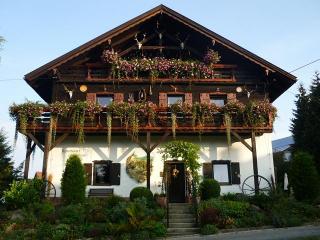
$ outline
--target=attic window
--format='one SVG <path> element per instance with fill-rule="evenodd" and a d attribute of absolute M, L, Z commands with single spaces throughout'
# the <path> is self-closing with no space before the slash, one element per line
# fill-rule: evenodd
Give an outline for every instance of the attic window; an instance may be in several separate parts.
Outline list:
<path fill-rule="evenodd" d="M 168 106 L 169 106 L 173 104 L 179 103 L 183 103 L 184 101 L 184 95 L 182 94 L 171 94 L 173 95 L 169 95 L 167 96 Z"/>
<path fill-rule="evenodd" d="M 98 95 L 97 98 L 97 103 L 103 107 L 110 106 L 108 105 L 112 104 L 113 100 L 113 96 L 111 95 Z"/>
<path fill-rule="evenodd" d="M 213 104 L 214 104 L 219 107 L 223 107 L 225 105 L 226 101 L 226 96 L 216 95 L 210 95 L 210 103 Z"/>

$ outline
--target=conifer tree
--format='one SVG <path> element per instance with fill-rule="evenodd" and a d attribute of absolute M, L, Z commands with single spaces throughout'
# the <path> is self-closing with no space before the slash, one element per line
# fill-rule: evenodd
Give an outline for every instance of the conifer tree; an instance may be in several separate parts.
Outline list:
<path fill-rule="evenodd" d="M 3 130 L 0 130 L 0 198 L 2 197 L 3 191 L 7 189 L 9 185 L 13 180 L 14 179 L 13 164 L 11 157 L 12 149 L 8 142 L 5 134 Z"/>
<path fill-rule="evenodd" d="M 294 150 L 303 149 L 304 149 L 304 146 L 306 138 L 306 133 L 305 129 L 306 121 L 308 113 L 308 106 L 309 98 L 305 89 L 301 83 L 298 90 L 299 92 L 296 96 L 297 100 L 295 101 L 296 107 L 296 108 L 293 112 L 294 119 L 291 119 L 292 123 L 290 129 L 293 135 L 294 143 Z"/>

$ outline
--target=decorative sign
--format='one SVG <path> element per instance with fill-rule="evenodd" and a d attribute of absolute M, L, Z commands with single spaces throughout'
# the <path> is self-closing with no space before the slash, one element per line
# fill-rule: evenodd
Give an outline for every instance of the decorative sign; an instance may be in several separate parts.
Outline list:
<path fill-rule="evenodd" d="M 126 171 L 128 175 L 139 183 L 144 183 L 142 182 L 146 181 L 147 175 L 146 167 L 147 163 L 147 157 L 145 156 L 141 157 L 137 157 L 134 152 L 132 155 L 127 158 L 126 163 Z M 152 172 L 152 158 L 151 161 L 150 172 Z"/>

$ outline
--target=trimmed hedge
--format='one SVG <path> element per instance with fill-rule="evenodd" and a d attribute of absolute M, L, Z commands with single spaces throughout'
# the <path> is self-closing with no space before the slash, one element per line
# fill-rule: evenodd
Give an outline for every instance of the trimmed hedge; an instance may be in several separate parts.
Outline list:
<path fill-rule="evenodd" d="M 221 189 L 219 184 L 216 180 L 212 179 L 204 179 L 201 183 L 199 187 L 200 195 L 202 200 L 207 200 L 212 198 L 216 198 L 220 196 L 220 193 Z"/>
<path fill-rule="evenodd" d="M 153 200 L 153 195 L 152 193 L 148 188 L 144 187 L 136 187 L 132 189 L 130 193 L 130 200 L 133 201 L 138 198 L 143 198 L 141 197 L 147 198 L 145 199 L 149 202 L 152 202 Z"/>

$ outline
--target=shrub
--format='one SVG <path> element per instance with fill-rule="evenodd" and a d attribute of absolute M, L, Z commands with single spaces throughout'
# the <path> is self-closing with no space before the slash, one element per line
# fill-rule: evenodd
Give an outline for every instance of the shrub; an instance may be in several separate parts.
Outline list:
<path fill-rule="evenodd" d="M 258 211 L 257 209 L 253 208 L 250 208 L 246 215 L 242 217 L 235 220 L 235 225 L 238 227 L 257 227 L 271 224 L 271 221 L 269 217 L 264 213 L 266 212 Z"/>
<path fill-rule="evenodd" d="M 273 203 L 274 199 L 269 195 L 267 195 L 263 193 L 258 193 L 260 194 L 253 195 L 248 198 L 249 202 L 254 205 L 260 207 L 262 209 L 266 210 L 270 209 Z"/>
<path fill-rule="evenodd" d="M 136 187 L 132 189 L 130 193 L 130 200 L 133 201 L 135 201 L 133 200 L 137 198 L 141 198 L 143 197 L 149 202 L 153 202 L 153 195 L 152 193 L 148 188 L 144 187 Z"/>
<path fill-rule="evenodd" d="M 316 199 L 319 194 L 319 177 L 313 159 L 311 155 L 305 152 L 298 152 L 294 154 L 291 164 L 289 172 L 289 179 L 290 185 L 293 189 L 294 195 L 297 200 L 308 200 L 308 201 Z"/>
<path fill-rule="evenodd" d="M 217 210 L 218 210 L 220 216 L 223 217 L 239 218 L 245 216 L 250 207 L 249 203 L 243 202 L 229 201 L 225 201 L 218 199 L 209 199 L 211 200 L 204 201 L 199 204 L 198 210 L 200 214 L 203 211 L 208 208 L 213 208 Z"/>
<path fill-rule="evenodd" d="M 246 202 L 248 201 L 248 197 L 245 195 L 241 193 L 229 193 L 222 195 L 221 198 L 223 200 L 235 201 Z"/>
<path fill-rule="evenodd" d="M 59 240 L 70 239 L 69 237 L 70 231 L 71 233 L 70 226 L 65 224 L 64 224 L 60 224 L 56 226 L 53 233 L 52 239 L 55 240 Z"/>
<path fill-rule="evenodd" d="M 61 187 L 62 197 L 64 201 L 68 204 L 72 203 L 73 204 L 79 203 L 83 203 L 85 199 L 86 180 L 85 176 L 85 172 L 82 164 L 80 159 L 77 155 L 73 154 L 68 158 L 65 169 L 62 176 L 61 183 Z"/>
<path fill-rule="evenodd" d="M 84 207 L 80 204 L 69 204 L 71 205 L 63 206 L 59 209 L 58 210 L 58 216 L 61 223 L 78 225 L 81 224 L 83 224 L 85 220 L 85 211 Z"/>
<path fill-rule="evenodd" d="M 54 231 L 53 227 L 50 224 L 43 222 L 39 224 L 36 231 L 36 235 L 37 239 L 50 240 L 52 239 Z"/>
<path fill-rule="evenodd" d="M 41 221 L 45 221 L 54 222 L 55 218 L 55 209 L 52 203 L 50 202 L 44 202 L 40 203 L 35 203 L 30 206 L 31 209 L 28 211 L 33 211 L 34 215 Z"/>
<path fill-rule="evenodd" d="M 211 198 L 216 198 L 220 196 L 220 191 L 221 191 L 219 183 L 216 180 L 212 179 L 204 179 L 201 183 L 199 187 L 200 195 L 202 200 L 207 200 Z"/>
<path fill-rule="evenodd" d="M 106 204 L 107 208 L 112 208 L 116 206 L 121 202 L 124 202 L 125 200 L 125 199 L 121 197 L 116 195 L 113 195 L 109 197 L 106 200 Z"/>
<path fill-rule="evenodd" d="M 7 207 L 11 209 L 15 209 L 27 206 L 27 205 L 41 201 L 41 197 L 43 185 L 43 181 L 38 179 L 28 180 L 15 181 L 11 184 L 9 189 L 8 190 L 4 192 L 4 200 Z"/>
<path fill-rule="evenodd" d="M 201 226 L 204 226 L 208 224 L 211 225 L 213 224 L 218 225 L 219 223 L 219 211 L 217 209 L 208 207 L 210 208 L 208 208 L 204 209 L 200 214 L 200 220 Z"/>
<path fill-rule="evenodd" d="M 208 224 L 204 225 L 202 228 L 201 226 L 200 233 L 203 235 L 210 235 L 218 233 L 218 229 L 215 225 L 211 224 Z"/>
<path fill-rule="evenodd" d="M 165 225 L 164 226 L 163 222 L 155 222 L 151 229 L 150 230 L 150 236 L 151 238 L 155 238 L 164 237 L 166 235 L 167 229 Z"/>

